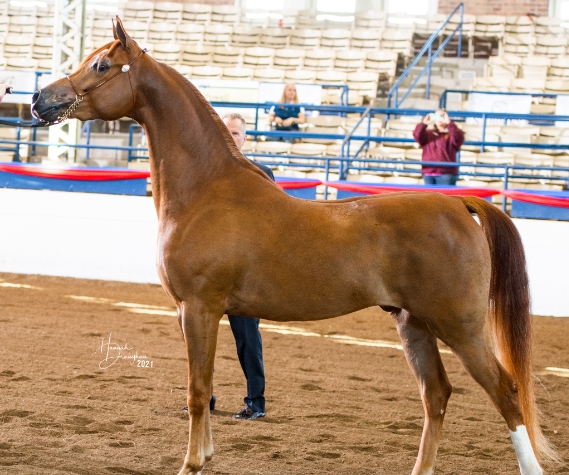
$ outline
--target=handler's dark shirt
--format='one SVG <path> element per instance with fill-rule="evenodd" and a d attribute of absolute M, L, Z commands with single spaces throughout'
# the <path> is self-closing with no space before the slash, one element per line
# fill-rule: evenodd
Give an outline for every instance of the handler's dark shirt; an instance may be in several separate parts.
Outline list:
<path fill-rule="evenodd" d="M 268 167 L 262 164 L 256 162 L 252 160 L 248 159 L 250 162 L 261 170 L 273 181 L 275 181 L 275 178 L 273 173 L 271 169 Z"/>

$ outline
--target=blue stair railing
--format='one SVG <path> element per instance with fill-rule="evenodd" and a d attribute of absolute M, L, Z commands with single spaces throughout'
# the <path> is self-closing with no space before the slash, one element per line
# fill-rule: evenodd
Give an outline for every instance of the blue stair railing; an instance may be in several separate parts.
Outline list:
<path fill-rule="evenodd" d="M 431 66 L 433 62 L 458 32 L 458 40 L 457 57 L 461 58 L 462 48 L 462 34 L 464 10 L 464 4 L 460 3 L 430 37 L 416 57 L 388 91 L 388 108 L 399 108 L 412 90 L 426 73 L 427 75 L 426 93 L 425 96 L 428 100 L 430 94 Z M 401 84 L 410 73 L 426 52 L 428 55 L 428 60 L 423 69 L 400 99 L 398 98 L 399 88 Z M 432 50 L 433 44 L 443 29 L 457 12 L 459 12 L 460 18 L 458 25 L 449 36 L 448 35 L 439 47 L 433 54 Z"/>

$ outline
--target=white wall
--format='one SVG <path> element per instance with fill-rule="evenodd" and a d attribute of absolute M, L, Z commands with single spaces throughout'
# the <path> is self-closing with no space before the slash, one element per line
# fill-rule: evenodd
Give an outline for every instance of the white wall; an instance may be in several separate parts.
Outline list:
<path fill-rule="evenodd" d="M 157 220 L 152 198 L 80 193 L 0 189 L 0 272 L 27 273 L 143 283 L 159 283 L 155 267 Z M 569 222 L 516 219 L 515 223 L 520 231 L 526 249 L 532 294 L 533 312 L 539 315 L 569 316 L 569 279 Z"/>
<path fill-rule="evenodd" d="M 156 212 L 151 198 L 97 194 L 0 189 L 0 271 L 123 281 L 142 283 L 159 283 L 155 266 L 157 226 Z"/>

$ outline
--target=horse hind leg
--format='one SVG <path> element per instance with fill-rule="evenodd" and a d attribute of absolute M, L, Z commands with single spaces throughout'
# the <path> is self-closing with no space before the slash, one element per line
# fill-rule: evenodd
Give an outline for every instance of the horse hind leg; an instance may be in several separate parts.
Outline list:
<path fill-rule="evenodd" d="M 452 387 L 445 372 L 437 345 L 437 340 L 425 324 L 405 311 L 397 309 L 392 315 L 402 342 L 407 361 L 418 383 L 424 408 L 425 418 L 422 437 L 418 455 L 412 475 L 430 475 L 434 473 L 434 468 L 446 407 L 452 391 Z"/>
<path fill-rule="evenodd" d="M 543 472 L 535 455 L 523 418 L 518 398 L 516 384 L 513 378 L 498 361 L 487 338 L 481 331 L 479 335 L 461 339 L 457 343 L 456 339 L 446 342 L 459 359 L 467 371 L 482 387 L 487 393 L 499 412 L 505 420 L 508 426 L 522 475 L 542 475 Z"/>

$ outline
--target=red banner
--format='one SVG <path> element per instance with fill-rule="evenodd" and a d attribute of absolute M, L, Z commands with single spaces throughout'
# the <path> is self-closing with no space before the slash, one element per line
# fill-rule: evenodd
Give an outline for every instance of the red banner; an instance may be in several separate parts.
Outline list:
<path fill-rule="evenodd" d="M 122 180 L 147 178 L 151 175 L 148 171 L 120 169 L 115 170 L 86 168 L 80 167 L 53 167 L 23 164 L 19 165 L 13 164 L 0 163 L 0 171 L 5 172 L 41 178 L 50 178 L 68 180 L 93 181 Z"/>
<path fill-rule="evenodd" d="M 377 194 L 399 192 L 435 192 L 451 196 L 474 196 L 482 198 L 486 198 L 495 195 L 500 194 L 499 190 L 483 188 L 453 187 L 430 187 L 398 186 L 392 186 L 379 184 L 377 185 L 364 185 L 352 183 L 327 182 L 326 185 L 340 190 L 352 192 L 357 192 L 369 194 Z"/>
<path fill-rule="evenodd" d="M 504 190 L 500 192 L 502 195 L 517 201 L 519 201 L 541 205 L 565 208 L 569 208 L 569 198 L 560 198 L 552 196 L 508 190 Z"/>
<path fill-rule="evenodd" d="M 297 189 L 310 188 L 318 186 L 322 184 L 322 181 L 318 180 L 279 180 L 277 177 L 276 181 L 277 185 L 283 189 Z"/>

